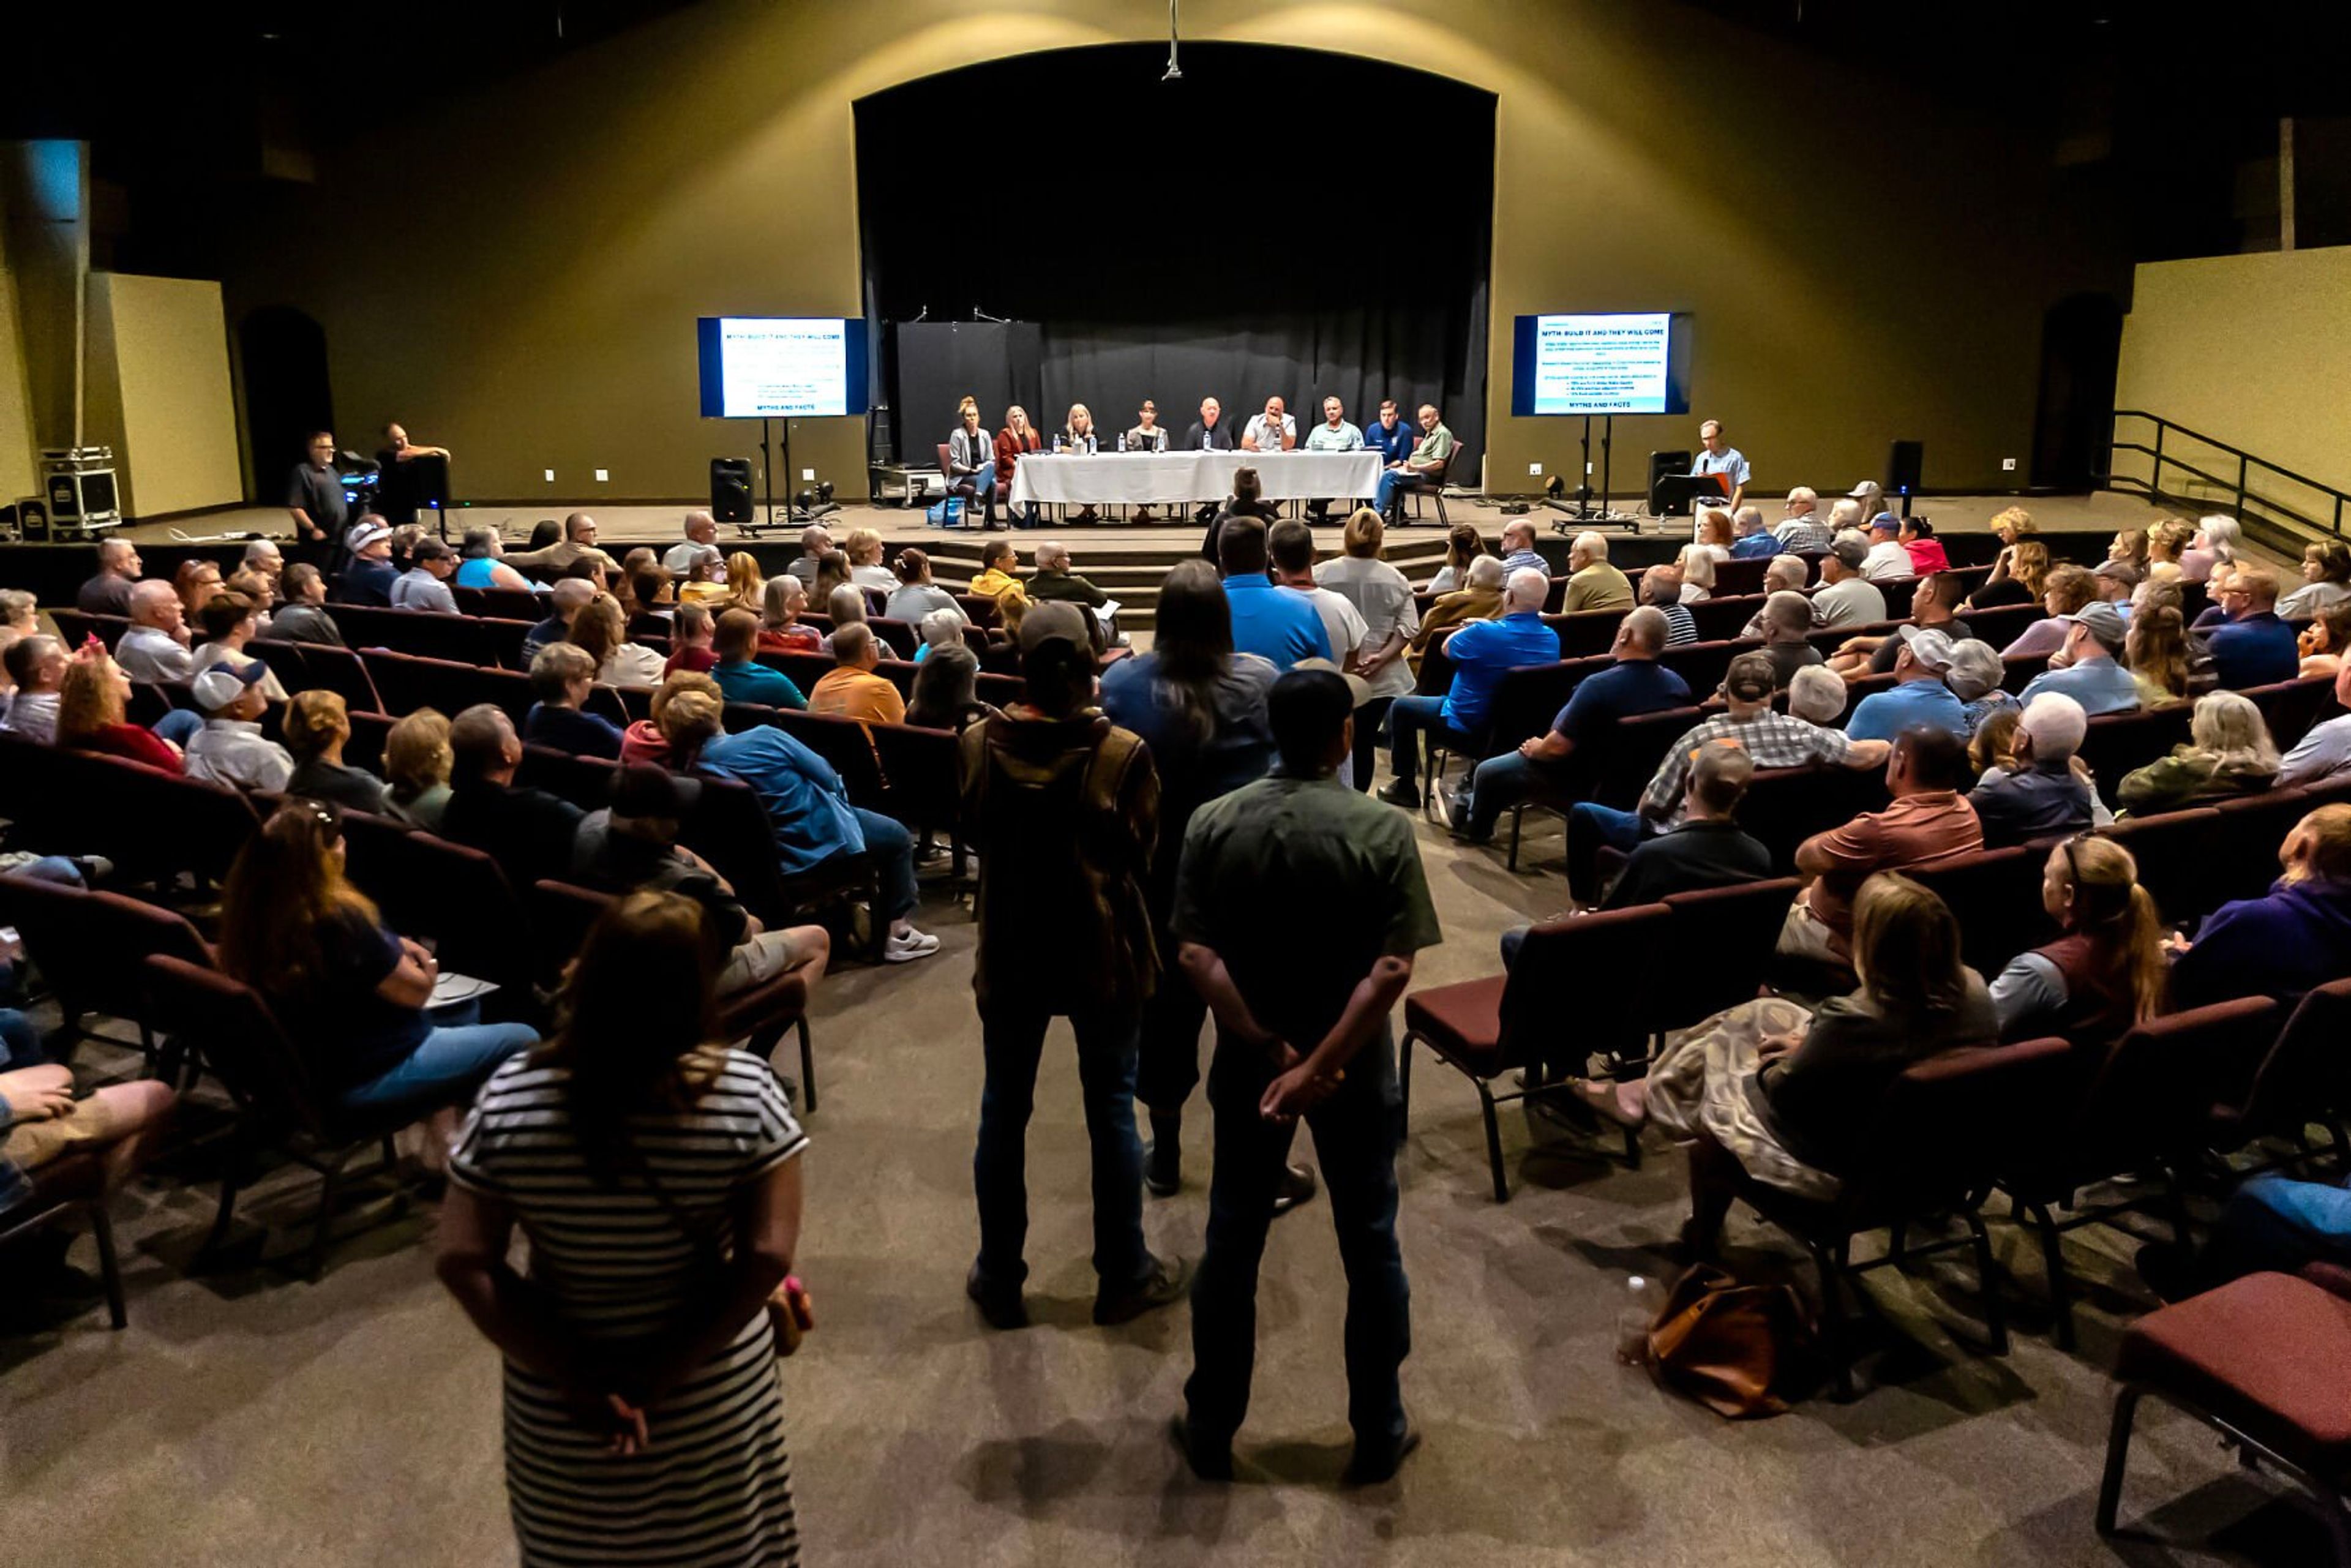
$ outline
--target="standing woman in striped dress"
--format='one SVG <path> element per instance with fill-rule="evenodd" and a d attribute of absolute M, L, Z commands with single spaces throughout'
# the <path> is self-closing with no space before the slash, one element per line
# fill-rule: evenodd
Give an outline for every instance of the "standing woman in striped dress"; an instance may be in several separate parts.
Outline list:
<path fill-rule="evenodd" d="M 505 1445 L 511 1513 L 524 1563 L 792 1564 L 799 1560 L 776 1347 L 766 1303 L 789 1273 L 800 1230 L 802 1135 L 766 1061 L 719 1045 L 712 998 L 716 958 L 697 904 L 674 894 L 638 893 L 618 901 L 591 929 L 569 977 L 558 1033 L 536 1052 L 511 1060 L 485 1085 L 455 1157 L 440 1230 L 439 1273 L 475 1323 L 505 1354 Z M 507 1265 L 509 1238 L 517 1226 L 530 1243 L 526 1272 Z"/>

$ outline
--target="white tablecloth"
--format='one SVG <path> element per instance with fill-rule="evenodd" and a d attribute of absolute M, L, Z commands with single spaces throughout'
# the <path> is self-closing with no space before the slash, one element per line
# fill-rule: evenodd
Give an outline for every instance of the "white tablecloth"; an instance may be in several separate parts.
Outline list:
<path fill-rule="evenodd" d="M 1384 465 L 1380 455 L 1372 451 L 1271 453 L 1181 451 L 1177 452 L 1083 455 L 1024 454 L 1018 459 L 1009 499 L 1014 503 L 1174 505 L 1218 500 L 1230 495 L 1232 474 L 1242 466 L 1257 467 L 1267 500 L 1369 497 L 1374 493 Z"/>

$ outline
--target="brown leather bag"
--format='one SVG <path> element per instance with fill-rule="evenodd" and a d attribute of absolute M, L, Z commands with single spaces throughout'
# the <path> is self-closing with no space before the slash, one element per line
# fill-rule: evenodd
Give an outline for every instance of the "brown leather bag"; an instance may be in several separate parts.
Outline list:
<path fill-rule="evenodd" d="M 1720 1269 L 1699 1263 L 1676 1279 L 1646 1341 L 1646 1362 L 1657 1381 L 1732 1420 L 1774 1415 L 1786 1411 L 1790 1396 L 1807 1383 L 1815 1330 L 1806 1304 L 1792 1285 L 1746 1285 Z"/>

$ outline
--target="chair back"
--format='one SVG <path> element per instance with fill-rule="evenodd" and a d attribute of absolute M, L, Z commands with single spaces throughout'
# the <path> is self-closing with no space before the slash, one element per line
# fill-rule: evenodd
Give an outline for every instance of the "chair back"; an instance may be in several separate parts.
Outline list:
<path fill-rule="evenodd" d="M 614 900 L 613 894 L 566 883 L 542 880 L 534 884 L 530 900 L 531 930 L 540 983 L 551 990 L 559 985 L 564 969 L 581 948 L 588 931 Z"/>
<path fill-rule="evenodd" d="M 0 875 L 0 925 L 14 926 L 68 1022 L 93 1012 L 151 1025 L 156 1021 L 147 996 L 141 962 L 145 956 L 164 953 L 206 967 L 214 962 L 211 948 L 193 925 L 177 913 L 114 893 L 89 890 L 19 875 Z"/>
<path fill-rule="evenodd" d="M 1660 664 L 1680 674 L 1697 700 L 1704 700 L 1719 691 L 1732 660 L 1740 653 L 1756 650 L 1758 643 L 1718 639 L 1668 648 L 1660 657 Z"/>
<path fill-rule="evenodd" d="M 2168 754 L 2174 746 L 2188 740 L 2192 704 L 2174 703 L 2132 712 L 2095 716 L 2088 721 L 2078 754 L 2091 771 L 2102 794 L 2112 802 L 2126 774 Z"/>
<path fill-rule="evenodd" d="M 1661 710 L 1623 718 L 1612 727 L 1594 777 L 1593 798 L 1597 802 L 1620 809 L 1632 810 L 1673 744 L 1703 718 L 1695 706 Z"/>
<path fill-rule="evenodd" d="M 1563 658 L 1577 659 L 1605 653 L 1613 646 L 1618 629 L 1627 612 L 1621 609 L 1580 611 L 1542 616 L 1542 622 L 1557 634 Z"/>
<path fill-rule="evenodd" d="M 1839 1201 L 1852 1219 L 1864 1224 L 1955 1207 L 1992 1185 L 2010 1152 L 2046 1135 L 2053 1108 L 2063 1106 L 2072 1047 L 2064 1040 L 2052 1037 L 2007 1046 L 1980 1045 L 1944 1051 L 1914 1064 L 1890 1082 L 1875 1113 L 1862 1155 L 1844 1179 Z"/>
<path fill-rule="evenodd" d="M 2335 1122 L 2351 1110 L 2351 977 L 2318 986 L 2301 998 L 2256 1071 L 2244 1101 L 2243 1124 L 2248 1134 L 2298 1134 L 2310 1121 Z"/>
<path fill-rule="evenodd" d="M 2049 852 L 2046 843 L 2032 843 L 1967 853 L 1907 870 L 1904 873 L 1936 894 L 1952 912 L 1960 931 L 1962 960 L 1989 981 L 2020 953 L 2056 939 L 2060 933 L 2042 905 L 2040 890 Z"/>
<path fill-rule="evenodd" d="M 910 826 L 953 831 L 959 812 L 960 738 L 955 732 L 905 725 L 872 726 L 872 738 L 881 770 L 888 783 L 887 795 L 890 813 Z"/>
<path fill-rule="evenodd" d="M 353 649 L 329 644 L 301 643 L 301 658 L 308 687 L 323 687 L 342 696 L 350 712 L 389 712 L 361 657 Z M 253 645 L 258 654 L 259 643 Z"/>
<path fill-rule="evenodd" d="M 919 641 L 918 628 L 913 622 L 887 618 L 877 613 L 869 614 L 867 623 L 897 660 L 913 661 Z M 874 591 L 868 589 L 869 597 Z"/>
<path fill-rule="evenodd" d="M 2290 681 L 2242 689 L 2241 694 L 2262 712 L 2274 743 L 2283 753 L 2296 745 L 2332 704 L 2334 682 L 2332 676 L 2307 676 Z"/>
<path fill-rule="evenodd" d="M 2215 908 L 2229 901 L 2261 897 L 2280 874 L 2279 852 L 2294 825 L 2319 803 L 2303 789 L 2272 790 L 2216 802 L 2217 836 L 2205 852 L 2207 894 Z"/>
<path fill-rule="evenodd" d="M 688 820 L 681 825 L 680 842 L 704 858 L 735 890 L 738 900 L 770 928 L 788 923 L 793 908 L 780 873 L 772 827 L 752 789 L 737 780 L 698 775 L 702 787 L 700 800 Z"/>
<path fill-rule="evenodd" d="M 1570 698 L 1576 685 L 1591 674 L 1608 667 L 1613 661 L 1604 655 L 1506 670 L 1497 684 L 1491 698 L 1485 739 L 1488 755 L 1501 755 L 1513 749 L 1521 742 L 1548 733 L 1552 718 Z"/>
<path fill-rule="evenodd" d="M 1771 852 L 1776 873 L 1791 874 L 1796 850 L 1811 835 L 1841 825 L 1864 813 L 1885 809 L 1888 800 L 1882 768 L 1858 769 L 1834 765 L 1814 764 L 1793 768 L 1762 768 L 1755 771 L 1737 812 L 1742 827 Z"/>
<path fill-rule="evenodd" d="M 273 1124 L 288 1124 L 323 1140 L 334 1137 L 334 1124 L 314 1062 L 287 1035 L 260 993 L 214 968 L 162 953 L 145 958 L 145 984 L 162 1022 L 175 1038 L 194 1049 L 244 1112 Z"/>
<path fill-rule="evenodd" d="M 2268 998 L 2245 997 L 2143 1021 L 2113 1044 L 2098 1067 L 2074 1124 L 2058 1145 L 2084 1179 L 2095 1179 L 2137 1168 L 2202 1147 L 2214 1103 L 2241 1103 L 2264 1052 L 2273 1040 L 2283 1009 Z"/>
<path fill-rule="evenodd" d="M 1672 916 L 1662 904 L 1602 912 L 1531 926 L 1506 982 L 1500 1002 L 1498 1047 L 1503 1067 L 1551 1061 L 1561 1067 L 1577 1067 L 1585 1053 L 1637 1050 L 1652 1031 L 1648 1020 L 1653 991 L 1648 972 L 1659 955 L 1667 955 Z"/>
<path fill-rule="evenodd" d="M 575 755 L 553 747 L 526 744 L 516 779 L 517 785 L 545 789 L 590 812 L 608 805 L 620 765 L 611 759 Z"/>
<path fill-rule="evenodd" d="M 1774 952 L 1782 926 L 1802 881 L 1797 877 L 1782 877 L 1759 882 L 1671 894 L 1662 904 L 1672 915 L 1671 946 L 1683 961 L 1676 967 L 1672 984 L 1657 987 L 1652 1026 L 1660 1030 L 1686 1028 L 1757 996 Z"/>
<path fill-rule="evenodd" d="M 1747 556 L 1716 562 L 1715 595 L 1719 599 L 1727 596 L 1738 598 L 1755 596 L 1760 600 L 1761 587 L 1770 559 L 1769 556 Z"/>
<path fill-rule="evenodd" d="M 2012 695 L 2020 695 L 2032 680 L 2046 671 L 2049 661 L 2048 653 L 2018 654 L 2003 659 L 2003 676 L 2000 689 Z"/>
<path fill-rule="evenodd" d="M 1718 564 L 1718 590 L 1712 597 L 1689 605 L 1698 637 L 1704 642 L 1737 639 L 1751 619 L 1762 609 L 1768 596 L 1759 591 L 1745 591 L 1731 592 L 1723 590 L 1721 575 L 1731 566 L 1749 564 L 1743 561 Z M 1761 572 L 1754 575 L 1760 585 Z"/>
<path fill-rule="evenodd" d="M 2222 823 L 2219 811 L 2211 808 L 2199 808 L 2118 821 L 2103 831 L 2104 834 L 2129 850 L 2137 861 L 2140 883 L 2153 897 L 2165 922 L 2177 923 L 2210 912 L 2214 906 L 2212 867 L 2207 863 Z"/>
<path fill-rule="evenodd" d="M 1963 615 L 1974 638 L 1987 643 L 1996 649 L 2003 648 L 2021 635 L 2027 626 L 2046 617 L 2043 604 L 2035 603 L 2000 606 L 1966 612 Z"/>

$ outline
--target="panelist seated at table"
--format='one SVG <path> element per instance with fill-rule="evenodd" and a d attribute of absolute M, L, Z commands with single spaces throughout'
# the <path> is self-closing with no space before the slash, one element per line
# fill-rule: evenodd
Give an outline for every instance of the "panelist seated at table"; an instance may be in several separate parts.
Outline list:
<path fill-rule="evenodd" d="M 1391 526 L 1400 517 L 1402 494 L 1408 490 L 1427 487 L 1448 469 L 1457 444 L 1452 434 L 1442 423 L 1437 407 L 1424 403 L 1417 412 L 1417 423 L 1422 433 L 1404 462 L 1390 465 L 1381 476 L 1373 504 L 1374 508 Z"/>
<path fill-rule="evenodd" d="M 1286 412 L 1284 399 L 1275 396 L 1268 398 L 1262 413 L 1251 417 L 1245 427 L 1240 444 L 1243 450 L 1254 452 L 1285 451 L 1294 448 L 1297 444 L 1296 420 Z"/>
<path fill-rule="evenodd" d="M 1200 416 L 1187 430 L 1183 446 L 1186 451 L 1230 451 L 1236 444 L 1230 424 L 1221 419 L 1221 403 L 1212 396 L 1204 399 L 1200 406 Z M 1196 520 L 1206 524 L 1216 516 L 1217 508 L 1215 503 L 1203 503 L 1196 510 Z"/>
<path fill-rule="evenodd" d="M 958 406 L 959 423 L 948 440 L 946 481 L 951 493 L 962 493 L 982 509 L 986 528 L 995 528 L 995 502 L 999 470 L 997 451 L 989 433 L 981 425 L 979 411 L 975 399 L 967 395 Z"/>
<path fill-rule="evenodd" d="M 1072 403 L 1066 417 L 1064 429 L 1054 437 L 1053 449 L 1056 453 L 1086 455 L 1095 455 L 1100 447 L 1090 410 L 1083 403 Z M 1092 503 L 1085 503 L 1072 520 L 1081 523 L 1092 523 L 1099 520 L 1099 516 Z"/>
<path fill-rule="evenodd" d="M 1042 450 L 1042 435 L 1031 423 L 1023 407 L 1010 404 L 1007 410 L 1004 423 L 994 440 L 994 460 L 998 482 L 1009 507 L 1014 476 L 1019 455 Z M 1016 520 L 1033 527 L 1039 520 L 1039 511 L 1033 502 L 1027 504 L 1024 515 Z"/>
<path fill-rule="evenodd" d="M 1378 405 L 1377 418 L 1363 431 L 1364 445 L 1379 453 L 1385 466 L 1403 463 L 1409 455 L 1418 435 L 1414 424 L 1401 414 L 1398 403 L 1393 398 L 1382 400 Z"/>
<path fill-rule="evenodd" d="M 1155 403 L 1147 398 L 1138 410 L 1138 423 L 1120 437 L 1120 449 L 1126 452 L 1160 453 L 1167 450 L 1170 432 L 1157 424 Z M 1134 519 L 1140 524 L 1154 521 L 1150 506 L 1144 503 L 1137 507 Z"/>
<path fill-rule="evenodd" d="M 1303 449 L 1311 452 L 1349 452 L 1362 450 L 1366 446 L 1364 432 L 1345 418 L 1343 399 L 1328 395 L 1322 402 L 1322 421 L 1312 427 L 1303 440 Z M 1307 510 L 1317 520 L 1328 517 L 1329 498 L 1318 497 L 1309 502 Z"/>

